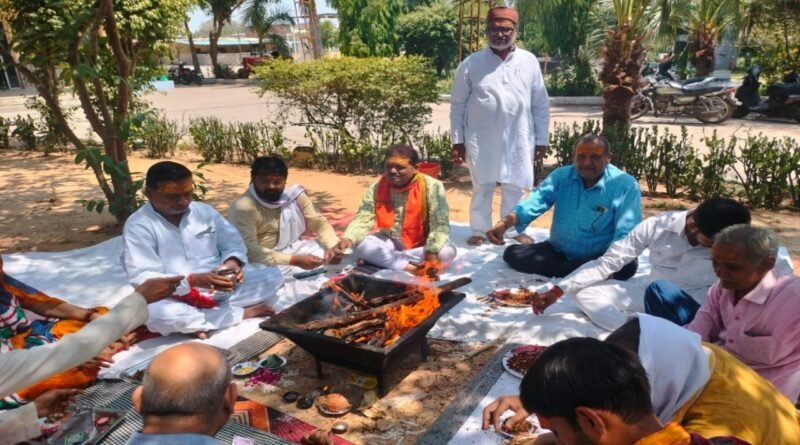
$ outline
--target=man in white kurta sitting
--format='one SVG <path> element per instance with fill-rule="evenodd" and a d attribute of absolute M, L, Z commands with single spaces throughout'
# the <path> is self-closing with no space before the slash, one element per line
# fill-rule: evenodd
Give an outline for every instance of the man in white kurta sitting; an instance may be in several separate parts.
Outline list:
<path fill-rule="evenodd" d="M 201 338 L 207 338 L 206 332 L 235 325 L 243 319 L 269 315 L 275 312 L 270 305 L 277 299 L 276 293 L 284 281 L 279 269 L 259 265 L 247 265 L 246 249 L 238 230 L 210 205 L 192 201 L 193 189 L 192 173 L 183 165 L 168 160 L 154 164 L 147 172 L 145 194 L 149 201 L 128 219 L 123 230 L 123 265 L 131 285 L 136 286 L 150 278 L 177 275 L 186 276 L 171 298 L 149 306 L 148 330 L 165 335 L 175 332 L 194 333 Z M 233 269 L 234 278 L 229 279 L 218 273 L 222 269 Z"/>
<path fill-rule="evenodd" d="M 296 184 L 287 187 L 288 169 L 284 161 L 276 157 L 258 157 L 251 166 L 251 182 L 248 190 L 233 202 L 229 211 L 229 220 L 240 232 L 245 242 L 249 261 L 279 267 L 284 274 L 291 274 L 303 269 L 308 270 L 320 267 L 335 257 L 334 248 L 339 241 L 333 228 L 323 215 L 319 214 L 302 186 Z M 308 227 L 317 236 L 317 240 L 301 240 L 300 238 Z"/>
<path fill-rule="evenodd" d="M 717 279 L 712 266 L 710 247 L 716 234 L 728 226 L 750 223 L 750 213 L 742 204 L 727 198 L 710 198 L 696 208 L 686 211 L 668 212 L 648 218 L 640 223 L 624 238 L 611 244 L 602 256 L 585 264 L 564 278 L 554 281 L 554 287 L 534 299 L 534 311 L 541 312 L 564 294 L 572 295 L 578 306 L 597 326 L 613 331 L 626 322 L 629 313 L 643 312 L 672 320 L 680 325 L 689 323 L 703 302 L 710 287 Z M 649 249 L 650 273 L 624 281 L 606 279 L 643 253 L 645 249 Z M 694 304 L 672 305 L 663 303 L 674 300 L 670 295 L 683 294 Z"/>
<path fill-rule="evenodd" d="M 510 7 L 493 7 L 488 11 L 486 34 L 488 47 L 471 54 L 458 66 L 453 83 L 450 112 L 453 159 L 458 165 L 466 161 L 470 171 L 473 190 L 470 206 L 470 228 L 473 234 L 466 242 L 472 246 L 485 243 L 485 232 L 492 228 L 492 201 L 497 182 L 501 187 L 500 216 L 507 215 L 522 198 L 525 190 L 533 187 L 533 161 L 544 156 L 549 137 L 549 100 L 537 58 L 529 52 L 516 47 L 514 43 L 517 33 L 518 13 Z M 529 243 L 534 242 L 526 235 L 517 233 L 512 229 L 509 234 L 516 234 L 517 241 Z"/>

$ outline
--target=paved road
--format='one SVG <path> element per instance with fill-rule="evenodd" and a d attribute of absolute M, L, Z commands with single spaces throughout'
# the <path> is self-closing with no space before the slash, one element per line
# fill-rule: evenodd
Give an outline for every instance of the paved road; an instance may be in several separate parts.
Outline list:
<path fill-rule="evenodd" d="M 279 108 L 271 96 L 259 97 L 253 85 L 239 84 L 214 85 L 179 87 L 167 93 L 153 93 L 147 97 L 154 107 L 162 110 L 171 119 L 177 120 L 187 126 L 192 117 L 210 115 L 217 116 L 225 122 L 271 120 L 277 116 Z M 743 135 L 750 131 L 754 133 L 761 132 L 773 137 L 788 136 L 800 139 L 800 123 L 792 121 L 742 119 L 732 119 L 720 125 L 705 125 L 691 117 L 669 118 L 658 118 L 647 116 L 635 122 L 636 125 L 659 125 L 669 127 L 675 132 L 679 132 L 681 124 L 686 126 L 695 141 L 716 129 L 720 136 Z M 601 107 L 581 106 L 551 107 L 551 123 L 561 122 L 569 124 L 576 121 L 581 122 L 587 119 L 602 119 Z M 439 103 L 433 107 L 432 119 L 427 127 L 429 131 L 445 131 L 449 129 L 449 103 Z M 296 126 L 289 126 L 284 133 L 291 143 L 304 143 L 304 128 Z M 18 107 L 0 107 L 0 116 L 9 117 L 30 112 Z M 82 136 L 87 134 L 88 126 L 85 122 L 78 125 L 78 134 Z M 82 110 L 75 111 L 76 121 L 83 120 Z M 289 120 L 298 120 L 296 116 Z"/>
<path fill-rule="evenodd" d="M 165 94 L 154 94 L 149 97 L 155 107 L 163 109 L 168 117 L 186 122 L 192 117 L 206 115 L 214 115 L 225 121 L 255 121 L 274 118 L 277 108 L 270 97 L 259 97 L 252 86 L 244 85 L 208 85 L 200 87 L 180 87 Z M 706 125 L 691 117 L 669 118 L 657 118 L 647 115 L 634 123 L 649 126 L 655 124 L 670 127 L 672 131 L 679 132 L 681 125 L 686 125 L 695 142 L 705 134 L 709 135 L 716 129 L 720 136 L 743 135 L 750 131 L 754 133 L 762 132 L 773 137 L 786 136 L 800 138 L 800 123 L 788 121 L 743 119 L 732 119 L 720 125 Z M 581 122 L 587 119 L 602 119 L 602 111 L 600 107 L 579 106 L 568 106 L 551 108 L 552 123 L 561 122 L 570 124 L 576 121 Z M 449 103 L 441 103 L 434 106 L 431 123 L 427 126 L 430 131 L 449 129 Z M 304 132 L 300 127 L 288 127 L 286 136 L 294 142 L 302 141 Z"/>

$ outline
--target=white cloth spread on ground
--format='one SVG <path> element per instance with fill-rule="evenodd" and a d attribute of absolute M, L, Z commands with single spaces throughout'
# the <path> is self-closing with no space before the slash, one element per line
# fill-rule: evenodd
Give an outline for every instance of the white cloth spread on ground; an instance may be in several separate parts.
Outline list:
<path fill-rule="evenodd" d="M 669 423 L 683 406 L 703 389 L 711 376 L 710 351 L 703 348 L 700 335 L 682 328 L 667 320 L 644 314 L 638 314 L 640 329 L 638 355 L 651 383 L 651 395 L 654 409 L 662 423 Z M 680 361 L 680 366 L 675 366 L 676 359 Z"/>
<path fill-rule="evenodd" d="M 465 143 L 468 162 L 474 178 L 479 183 L 508 183 L 530 190 L 533 185 L 533 153 L 535 145 L 547 145 L 549 138 L 549 101 L 538 61 L 533 54 L 518 47 L 503 60 L 487 47 L 472 54 L 459 65 L 454 78 L 451 99 L 451 137 L 454 144 Z"/>
<path fill-rule="evenodd" d="M 529 308 L 491 308 L 486 304 L 476 301 L 478 297 L 500 287 L 527 286 L 534 287 L 546 284 L 544 278 L 512 271 L 502 260 L 503 246 L 486 245 L 468 248 L 465 243 L 471 232 L 466 224 L 452 223 L 451 228 L 451 240 L 459 250 L 459 255 L 450 267 L 441 276 L 443 282 L 463 276 L 471 277 L 474 282 L 458 290 L 467 294 L 467 298 L 443 316 L 429 333 L 429 337 L 469 342 L 481 342 L 493 340 L 507 332 L 512 342 L 547 345 L 569 337 L 580 336 L 602 337 L 605 332 L 588 320 L 569 298 L 563 298 L 547 310 L 545 316 L 533 316 Z M 63 252 L 34 252 L 4 255 L 4 269 L 10 275 L 46 293 L 82 307 L 112 306 L 132 291 L 119 260 L 122 249 L 122 238 L 117 237 L 94 246 Z M 198 341 L 187 335 L 174 334 L 165 337 L 146 340 L 115 356 L 113 367 L 101 371 L 101 378 L 113 378 L 129 367 L 151 358 L 165 348 L 185 341 Z M 303 280 L 289 279 L 279 291 L 275 308 L 279 311 L 285 309 L 317 291 L 322 283 L 352 263 L 354 257 L 350 256 L 339 266 L 325 266 L 329 270 L 326 274 Z M 202 341 L 219 347 L 227 348 L 257 332 L 260 319 L 249 319 L 234 327 L 211 332 L 210 339 Z M 409 274 L 381 271 L 376 276 L 386 278 L 409 280 L 414 279 Z M 526 232 L 540 242 L 547 238 L 548 230 L 529 228 Z M 646 251 L 640 258 L 639 274 L 649 274 L 648 256 Z M 788 252 L 781 247 L 780 256 L 788 259 Z"/>
<path fill-rule="evenodd" d="M 150 305 L 147 326 L 151 331 L 166 335 L 173 332 L 188 333 L 213 330 L 236 325 L 243 319 L 244 308 L 261 303 L 273 304 L 277 297 L 276 293 L 284 281 L 279 269 L 257 264 L 247 264 L 246 248 L 238 230 L 211 206 L 193 201 L 177 226 L 169 222 L 147 203 L 129 218 L 123 229 L 123 243 L 122 262 L 130 283 L 135 286 L 150 278 L 179 275 L 187 276 L 175 291 L 175 295 L 186 295 L 190 289 L 188 278 L 190 274 L 205 273 L 217 269 L 228 258 L 237 258 L 244 266 L 244 282 L 235 288 L 219 306 L 209 309 L 201 309 L 182 302 L 168 299 Z"/>
<path fill-rule="evenodd" d="M 278 241 L 273 250 L 283 251 L 288 247 L 297 241 L 306 230 L 305 216 L 301 207 L 297 201 L 297 199 L 304 190 L 301 186 L 296 184 L 289 187 L 285 188 L 278 201 L 273 203 L 262 200 L 258 195 L 253 185 L 254 184 L 250 184 L 248 191 L 253 198 L 261 205 L 267 208 L 274 209 L 281 208 Z"/>

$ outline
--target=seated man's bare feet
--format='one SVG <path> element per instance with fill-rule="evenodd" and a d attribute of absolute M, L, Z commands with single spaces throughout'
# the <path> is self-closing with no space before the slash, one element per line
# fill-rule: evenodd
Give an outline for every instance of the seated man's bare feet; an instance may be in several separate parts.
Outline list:
<path fill-rule="evenodd" d="M 245 308 L 243 318 L 246 319 L 265 316 L 272 315 L 276 313 L 273 307 L 265 303 L 261 303 L 256 305 Z"/>
<path fill-rule="evenodd" d="M 535 243 L 534 239 L 526 234 L 523 233 L 516 236 L 513 238 L 518 242 L 523 245 L 531 245 Z"/>
<path fill-rule="evenodd" d="M 483 245 L 486 241 L 484 237 L 477 235 L 473 235 L 467 239 L 467 244 L 473 246 L 478 246 Z"/>
<path fill-rule="evenodd" d="M 199 339 L 204 340 L 209 338 L 208 335 L 209 334 L 205 331 L 199 331 L 194 333 L 194 335 Z"/>

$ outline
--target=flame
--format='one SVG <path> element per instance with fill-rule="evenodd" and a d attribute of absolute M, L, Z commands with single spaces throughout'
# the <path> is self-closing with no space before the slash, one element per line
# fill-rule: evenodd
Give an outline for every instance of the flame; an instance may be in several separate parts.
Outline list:
<path fill-rule="evenodd" d="M 411 329 L 433 314 L 440 305 L 439 298 L 439 289 L 421 286 L 420 290 L 423 295 L 423 299 L 412 305 L 403 305 L 399 307 L 390 309 L 386 313 L 387 318 L 386 327 L 386 332 L 390 332 L 393 334 L 384 342 L 384 346 L 388 346 L 394 343 L 398 338 Z"/>

